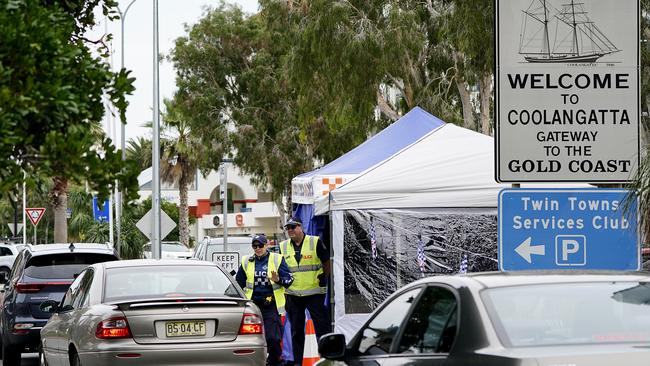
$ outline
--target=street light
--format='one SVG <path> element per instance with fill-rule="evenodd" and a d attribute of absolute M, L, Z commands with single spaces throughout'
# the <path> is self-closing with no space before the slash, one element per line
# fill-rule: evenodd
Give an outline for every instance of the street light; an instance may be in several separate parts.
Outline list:
<path fill-rule="evenodd" d="M 117 249 L 119 254 L 121 244 L 121 228 L 122 206 L 122 193 L 119 189 L 119 183 L 116 182 L 115 190 L 116 192 L 116 220 L 117 242 Z M 120 16 L 121 28 L 121 70 L 125 69 L 124 68 L 124 26 L 125 18 L 130 8 L 136 0 L 132 0 L 123 12 L 121 10 L 118 5 L 117 9 Z M 126 160 L 125 145 L 125 125 L 123 120 L 120 120 L 121 124 L 121 143 L 120 143 L 122 154 L 122 161 Z"/>

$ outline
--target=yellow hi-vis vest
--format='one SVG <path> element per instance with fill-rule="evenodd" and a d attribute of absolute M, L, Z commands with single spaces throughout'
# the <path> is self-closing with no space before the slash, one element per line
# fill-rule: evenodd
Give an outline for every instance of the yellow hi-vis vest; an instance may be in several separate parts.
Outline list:
<path fill-rule="evenodd" d="M 272 286 L 275 301 L 278 312 L 281 315 L 285 313 L 285 288 L 271 280 L 271 273 L 274 271 L 279 272 L 282 256 L 276 253 L 268 253 L 269 257 L 268 261 L 267 276 Z M 251 299 L 253 294 L 254 284 L 255 261 L 249 261 L 250 256 L 244 256 L 241 265 L 246 274 L 246 285 L 244 289 L 244 292 L 247 299 Z"/>
<path fill-rule="evenodd" d="M 301 252 L 301 259 L 299 264 L 295 258 L 295 251 L 289 239 L 280 243 L 280 249 L 294 278 L 294 282 L 286 290 L 286 295 L 301 296 L 306 296 L 326 293 L 326 287 L 320 287 L 318 277 L 323 271 L 322 263 L 317 255 L 316 247 L 318 242 L 318 237 L 315 236 L 305 235 L 302 245 Z"/>

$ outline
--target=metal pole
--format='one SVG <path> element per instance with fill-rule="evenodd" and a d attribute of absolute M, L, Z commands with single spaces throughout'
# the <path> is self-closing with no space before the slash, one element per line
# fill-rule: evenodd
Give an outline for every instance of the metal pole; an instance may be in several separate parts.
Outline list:
<path fill-rule="evenodd" d="M 112 192 L 109 196 L 109 225 L 109 240 L 111 247 L 114 247 L 114 236 L 113 225 L 114 221 L 113 212 L 113 194 Z"/>
<path fill-rule="evenodd" d="M 119 189 L 119 183 L 116 183 L 116 223 L 117 237 L 116 246 L 118 253 L 120 252 L 121 240 L 121 229 L 122 207 L 122 193 Z M 124 26 L 125 18 L 130 7 L 137 0 L 132 0 L 123 12 L 117 7 L 120 14 L 121 28 L 121 70 L 124 70 Z M 125 121 L 120 119 L 121 125 L 120 127 L 121 131 L 120 144 L 121 148 L 122 160 L 126 160 L 125 145 Z"/>
<path fill-rule="evenodd" d="M 228 179 L 227 177 L 228 163 L 224 161 L 222 165 L 223 171 L 223 177 L 224 175 L 223 184 L 224 196 L 222 204 L 223 208 L 223 237 L 224 251 L 228 252 L 228 224 L 227 220 L 228 214 Z"/>
<path fill-rule="evenodd" d="M 27 244 L 27 232 L 26 217 L 26 188 L 26 184 L 25 180 L 26 178 L 26 174 L 24 171 L 23 184 L 23 208 L 22 212 L 23 232 L 23 244 Z"/>
<path fill-rule="evenodd" d="M 153 230 L 151 240 L 152 258 L 157 259 L 161 258 L 161 241 L 160 200 L 160 135 L 159 90 L 159 70 L 158 59 L 159 55 L 158 44 L 158 0 L 153 0 L 153 44 L 154 48 L 153 53 L 153 125 L 152 148 L 152 188 Z"/>

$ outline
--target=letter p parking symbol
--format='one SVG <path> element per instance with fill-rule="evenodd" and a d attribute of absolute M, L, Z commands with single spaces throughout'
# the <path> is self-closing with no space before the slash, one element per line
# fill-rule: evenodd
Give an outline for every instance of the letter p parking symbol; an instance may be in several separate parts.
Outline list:
<path fill-rule="evenodd" d="M 555 239 L 556 249 L 556 264 L 560 266 L 582 266 L 586 265 L 586 237 L 583 235 L 557 235 Z"/>

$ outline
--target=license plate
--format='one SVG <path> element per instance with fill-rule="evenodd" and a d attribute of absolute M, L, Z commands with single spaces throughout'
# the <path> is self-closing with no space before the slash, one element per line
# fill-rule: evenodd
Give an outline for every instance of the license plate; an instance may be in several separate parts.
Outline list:
<path fill-rule="evenodd" d="M 202 321 L 173 321 L 165 322 L 166 337 L 200 336 L 204 336 L 206 334 L 206 330 L 205 321 L 201 320 Z"/>

